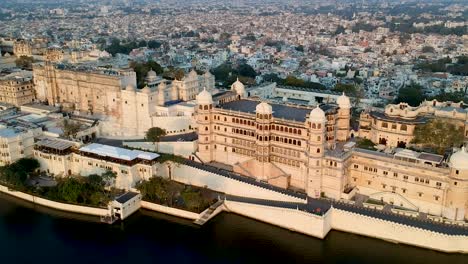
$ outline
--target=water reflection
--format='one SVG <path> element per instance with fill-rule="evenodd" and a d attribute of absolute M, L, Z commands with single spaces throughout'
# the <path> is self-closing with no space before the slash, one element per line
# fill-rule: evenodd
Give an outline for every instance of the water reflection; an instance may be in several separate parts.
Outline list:
<path fill-rule="evenodd" d="M 342 263 L 402 263 L 423 264 L 433 263 L 468 264 L 468 256 L 446 254 L 408 246 L 394 244 L 379 240 L 350 234 L 332 231 L 325 240 L 316 239 L 236 215 L 225 213 L 218 216 L 202 227 L 197 227 L 189 221 L 148 211 L 142 211 L 134 215 L 124 222 L 114 225 L 100 224 L 98 218 L 65 213 L 38 207 L 0 194 L 0 240 L 2 263 L 65 263 L 69 264 L 80 263 L 161 263 L 165 262 L 180 263 Z"/>

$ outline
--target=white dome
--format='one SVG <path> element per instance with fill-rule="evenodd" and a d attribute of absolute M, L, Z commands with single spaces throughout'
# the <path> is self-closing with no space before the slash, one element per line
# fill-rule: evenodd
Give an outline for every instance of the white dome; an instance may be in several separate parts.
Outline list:
<path fill-rule="evenodd" d="M 463 170 L 468 170 L 468 153 L 465 147 L 462 147 L 461 150 L 460 150 L 455 153 L 450 157 L 450 161 L 449 163 L 452 168 Z"/>
<path fill-rule="evenodd" d="M 197 102 L 197 104 L 201 105 L 212 104 L 213 102 L 212 96 L 204 87 L 203 91 L 198 94 L 196 98 Z"/>
<path fill-rule="evenodd" d="M 151 89 L 147 86 L 146 86 L 140 91 L 147 94 L 151 93 Z"/>
<path fill-rule="evenodd" d="M 157 79 L 157 75 L 156 72 L 151 69 L 147 74 L 147 80 L 149 81 L 153 81 Z"/>
<path fill-rule="evenodd" d="M 256 113 L 259 114 L 272 114 L 272 109 L 271 105 L 268 104 L 264 102 L 262 102 L 256 106 Z"/>
<path fill-rule="evenodd" d="M 238 78 L 237 78 L 236 82 L 234 82 L 231 86 L 231 90 L 235 91 L 238 95 L 245 96 L 246 92 L 245 90 L 245 86 L 240 82 Z"/>
<path fill-rule="evenodd" d="M 325 112 L 318 106 L 316 108 L 311 111 L 309 118 L 310 122 L 313 122 L 318 123 L 316 122 L 322 123 L 326 122 Z"/>
<path fill-rule="evenodd" d="M 347 97 L 343 91 L 343 94 L 337 98 L 337 103 L 340 108 L 344 108 L 347 109 L 351 108 L 351 104 L 350 99 L 348 96 Z"/>
<path fill-rule="evenodd" d="M 128 91 L 135 91 L 135 87 L 134 89 L 133 85 L 129 84 L 127 85 L 125 90 Z"/>

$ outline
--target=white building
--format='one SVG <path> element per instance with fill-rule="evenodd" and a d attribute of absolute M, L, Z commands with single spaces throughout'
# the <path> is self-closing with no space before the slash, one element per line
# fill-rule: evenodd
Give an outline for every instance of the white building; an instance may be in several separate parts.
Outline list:
<path fill-rule="evenodd" d="M 14 128 L 4 127 L 0 129 L 0 165 L 2 166 L 10 164 L 22 158 L 27 157 L 32 155 L 34 142 L 33 132 L 29 130 L 18 128 Z"/>

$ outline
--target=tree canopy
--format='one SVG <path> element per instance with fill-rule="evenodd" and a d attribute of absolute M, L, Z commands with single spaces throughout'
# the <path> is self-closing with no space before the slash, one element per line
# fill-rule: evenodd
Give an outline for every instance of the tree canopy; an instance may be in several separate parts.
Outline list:
<path fill-rule="evenodd" d="M 422 101 L 424 100 L 424 95 L 422 90 L 422 86 L 413 83 L 400 89 L 399 92 L 398 96 L 395 101 L 395 103 L 405 102 L 412 106 L 419 106 Z"/>
<path fill-rule="evenodd" d="M 34 171 L 40 167 L 39 163 L 36 159 L 30 158 L 22 158 L 13 163 L 0 168 L 0 180 L 3 182 L 18 188 L 23 188 L 27 179 Z"/>
<path fill-rule="evenodd" d="M 217 81 L 222 83 L 224 86 L 228 86 L 234 82 L 237 78 L 241 78 L 242 82 L 249 83 L 254 83 L 254 78 L 258 75 L 256 71 L 249 65 L 245 63 L 241 63 L 236 67 L 229 63 L 224 63 L 212 70 L 212 73 Z"/>
<path fill-rule="evenodd" d="M 158 75 L 163 73 L 163 69 L 157 62 L 150 60 L 147 62 L 142 63 L 138 62 L 134 62 L 130 63 L 130 67 L 133 68 L 136 73 L 137 79 L 137 84 L 138 88 L 143 88 L 146 84 L 145 78 L 146 78 L 148 72 L 151 70 L 155 71 Z"/>
<path fill-rule="evenodd" d="M 156 144 L 156 143 L 160 141 L 161 137 L 165 136 L 166 134 L 166 130 L 158 127 L 152 127 L 146 132 L 145 139 Z"/>
<path fill-rule="evenodd" d="M 17 67 L 24 69 L 32 69 L 32 63 L 34 63 L 34 59 L 33 57 L 25 56 L 21 56 L 15 60 L 15 63 Z"/>
<path fill-rule="evenodd" d="M 447 148 L 456 147 L 460 146 L 463 142 L 464 138 L 464 127 L 456 125 L 447 121 L 438 119 L 435 119 L 425 124 L 416 126 L 414 133 L 414 137 L 411 143 L 415 144 L 424 148 L 428 148 L 432 149 L 439 154 L 444 154 Z"/>

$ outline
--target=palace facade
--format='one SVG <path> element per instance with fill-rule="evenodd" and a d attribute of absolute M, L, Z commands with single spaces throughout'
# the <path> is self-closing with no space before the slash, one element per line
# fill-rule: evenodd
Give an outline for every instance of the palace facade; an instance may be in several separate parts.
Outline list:
<path fill-rule="evenodd" d="M 450 158 L 428 153 L 420 153 L 401 148 L 389 154 L 356 148 L 351 140 L 350 119 L 351 104 L 349 98 L 343 94 L 337 99 L 336 104 L 322 104 L 314 107 L 269 103 L 247 98 L 242 86 L 234 85 L 233 90 L 237 95 L 215 101 L 209 92 L 203 90 L 197 97 L 196 119 L 199 137 L 197 157 L 206 163 L 212 162 L 225 164 L 231 167 L 234 172 L 284 188 L 288 188 L 304 192 L 313 197 L 327 196 L 336 199 L 348 199 L 359 194 L 372 200 L 378 200 L 408 209 L 458 220 L 468 219 L 468 153 L 464 148 L 454 153 Z M 396 129 L 401 131 L 402 140 L 410 140 L 410 136 L 402 132 L 410 133 L 416 124 L 399 122 Z"/>
<path fill-rule="evenodd" d="M 464 107 L 463 103 L 443 102 L 434 101 L 424 101 L 419 107 L 412 107 L 405 103 L 393 104 L 386 105 L 384 112 L 378 111 L 365 111 L 361 113 L 359 123 L 359 136 L 368 139 L 377 144 L 386 145 L 392 147 L 404 147 L 413 140 L 415 127 L 425 123 L 432 119 L 442 119 L 453 123 L 460 127 L 463 127 L 465 131 L 465 138 L 468 139 L 468 112 Z"/>
<path fill-rule="evenodd" d="M 158 114 L 161 109 L 181 102 L 193 100 L 203 86 L 210 90 L 214 89 L 214 77 L 210 74 L 199 75 L 193 70 L 181 80 L 168 81 L 157 77 L 154 71 L 149 72 L 146 80 L 148 85 L 142 89 L 136 89 L 136 75 L 133 69 L 121 69 L 117 70 L 111 69 L 77 67 L 47 62 L 43 65 L 34 65 L 33 71 L 35 88 L 38 100 L 53 105 L 61 106 L 65 110 L 72 111 L 80 115 L 91 116 L 101 120 L 102 128 L 101 134 L 110 136 L 141 137 L 149 129 L 161 121 Z M 169 121 L 162 123 L 163 128 L 170 130 L 175 123 L 178 127 L 177 131 L 188 130 L 191 126 L 191 116 L 185 117 L 185 113 L 181 113 Z M 163 126 L 167 123 L 167 127 Z"/>

